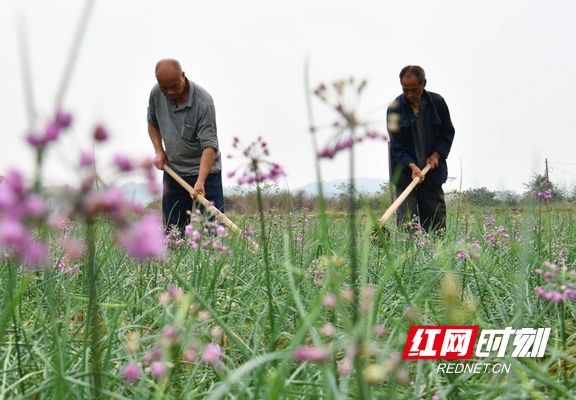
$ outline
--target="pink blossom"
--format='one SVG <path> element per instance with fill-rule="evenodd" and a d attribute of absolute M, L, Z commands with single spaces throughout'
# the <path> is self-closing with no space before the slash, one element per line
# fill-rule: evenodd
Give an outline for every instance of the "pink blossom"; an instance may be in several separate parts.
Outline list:
<path fill-rule="evenodd" d="M 226 232 L 226 230 L 224 226 L 220 225 L 218 225 L 216 229 L 217 233 L 219 236 L 223 236 Z"/>
<path fill-rule="evenodd" d="M 40 265 L 44 263 L 46 259 L 48 253 L 48 249 L 45 243 L 37 241 L 31 241 L 26 244 L 25 250 L 24 248 L 23 253 L 23 258 L 25 263 L 30 266 L 35 265 Z"/>
<path fill-rule="evenodd" d="M 222 355 L 222 351 L 219 345 L 210 343 L 206 346 L 202 355 L 202 362 L 209 365 L 216 366 L 220 361 Z"/>
<path fill-rule="evenodd" d="M 321 332 L 323 336 L 330 337 L 335 335 L 336 333 L 336 329 L 334 326 L 334 325 L 328 323 L 321 326 L 320 331 Z"/>
<path fill-rule="evenodd" d="M 330 361 L 331 358 L 329 353 L 321 348 L 309 346 L 301 346 L 296 349 L 293 356 L 294 361 L 299 362 L 315 362 L 322 363 Z"/>
<path fill-rule="evenodd" d="M 102 124 L 98 124 L 95 128 L 94 131 L 93 136 L 96 141 L 101 142 L 108 140 L 109 134 L 107 130 Z"/>
<path fill-rule="evenodd" d="M 150 369 L 151 372 L 153 377 L 157 380 L 163 377 L 166 371 L 166 366 L 164 362 L 158 361 L 156 361 L 151 364 Z"/>
<path fill-rule="evenodd" d="M 322 303 L 326 308 L 335 309 L 337 305 L 337 299 L 335 294 L 330 293 L 326 295 L 325 295 L 322 301 Z"/>
<path fill-rule="evenodd" d="M 11 245 L 20 248 L 26 247 L 26 244 L 29 238 L 28 233 L 24 225 L 18 220 L 13 218 L 5 217 L 0 222 L 0 242 L 1 242 L 7 245 Z"/>
<path fill-rule="evenodd" d="M 155 214 L 147 214 L 139 221 L 121 231 L 119 239 L 119 244 L 135 258 L 142 260 L 152 257 L 162 257 L 164 246 L 161 221 L 159 216 Z"/>
<path fill-rule="evenodd" d="M 166 325 L 168 326 L 163 327 L 162 331 L 162 335 L 164 339 L 171 340 L 175 340 L 177 337 L 177 331 L 175 327 L 171 325 Z"/>
<path fill-rule="evenodd" d="M 196 362 L 197 358 L 197 354 L 195 350 L 193 349 L 188 349 L 184 354 L 184 360 L 191 363 Z"/>
<path fill-rule="evenodd" d="M 148 364 L 155 362 L 160 360 L 162 356 L 162 350 L 158 348 L 154 348 L 154 349 L 147 353 L 143 356 L 143 361 Z"/>
<path fill-rule="evenodd" d="M 92 152 L 90 151 L 82 151 L 80 155 L 80 159 L 79 166 L 82 167 L 93 166 L 94 164 L 94 157 Z"/>
<path fill-rule="evenodd" d="M 130 383 L 136 382 L 139 378 L 141 374 L 141 370 L 140 366 L 136 363 L 129 363 L 124 366 L 121 373 L 124 380 Z"/>
<path fill-rule="evenodd" d="M 72 115 L 68 112 L 62 111 L 64 110 L 59 109 L 56 114 L 55 121 L 60 127 L 65 128 L 69 127 L 71 125 L 72 119 Z"/>
<path fill-rule="evenodd" d="M 133 170 L 134 166 L 131 160 L 125 155 L 121 154 L 117 154 L 114 158 L 114 162 L 117 167 L 122 171 L 125 172 L 129 172 Z"/>

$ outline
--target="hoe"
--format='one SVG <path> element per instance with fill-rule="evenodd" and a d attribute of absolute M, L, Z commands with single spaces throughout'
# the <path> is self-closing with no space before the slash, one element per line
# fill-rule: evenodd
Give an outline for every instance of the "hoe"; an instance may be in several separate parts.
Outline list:
<path fill-rule="evenodd" d="M 194 199 L 199 203 L 221 223 L 238 236 L 245 237 L 248 242 L 249 240 L 237 226 L 219 210 L 207 200 L 204 196 L 197 194 Z M 172 168 L 165 164 L 162 168 L 185 189 L 192 195 L 194 193 L 194 189 L 172 169 Z M 251 245 L 252 245 L 254 252 L 258 252 L 259 246 L 256 242 L 252 241 Z"/>

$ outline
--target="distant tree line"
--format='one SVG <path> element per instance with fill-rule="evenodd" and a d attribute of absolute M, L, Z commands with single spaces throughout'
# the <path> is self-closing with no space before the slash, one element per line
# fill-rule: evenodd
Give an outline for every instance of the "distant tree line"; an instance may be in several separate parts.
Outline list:
<path fill-rule="evenodd" d="M 460 202 L 468 206 L 479 207 L 518 207 L 544 200 L 550 202 L 575 204 L 576 200 L 576 190 L 569 191 L 560 187 L 541 175 L 535 175 L 532 181 L 524 184 L 526 190 L 520 194 L 513 191 L 493 191 L 484 187 L 446 193 L 447 201 L 452 204 Z M 273 209 L 284 212 L 304 210 L 317 211 L 319 199 L 317 195 L 307 193 L 302 190 L 290 193 L 281 190 L 274 186 L 263 187 L 262 193 L 263 203 L 265 210 Z M 377 192 L 373 193 L 355 191 L 358 207 L 362 209 L 369 209 L 376 214 L 384 212 L 391 205 L 391 198 L 388 185 L 383 183 Z M 256 211 L 256 194 L 253 190 L 225 196 L 227 211 L 244 214 Z M 347 212 L 350 205 L 350 184 L 340 184 L 337 194 L 325 197 L 326 210 L 333 212 Z"/>

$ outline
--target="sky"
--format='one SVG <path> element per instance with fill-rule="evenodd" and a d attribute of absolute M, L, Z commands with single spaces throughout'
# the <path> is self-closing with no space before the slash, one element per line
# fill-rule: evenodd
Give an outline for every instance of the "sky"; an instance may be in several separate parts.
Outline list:
<path fill-rule="evenodd" d="M 46 155 L 44 181 L 53 184 L 77 182 L 79 151 L 93 148 L 104 180 L 112 184 L 123 179 L 106 166 L 118 152 L 139 159 L 153 156 L 153 149 L 147 133 L 146 112 L 150 90 L 155 83 L 154 66 L 159 59 L 167 57 L 179 59 L 188 78 L 208 90 L 215 102 L 224 176 L 242 165 L 242 159 L 226 157 L 237 152 L 232 146 L 234 136 L 247 145 L 261 136 L 269 145 L 270 160 L 279 163 L 288 174 L 281 187 L 296 188 L 316 180 L 316 161 L 309 129 L 311 118 L 318 127 L 317 140 L 322 148 L 334 133 L 335 112 L 305 90 L 305 70 L 311 88 L 343 79 L 367 80 L 367 85 L 356 107 L 358 117 L 384 133 L 386 107 L 401 91 L 398 73 L 407 64 L 418 64 L 427 71 L 427 89 L 445 97 L 457 133 L 448 161 L 450 179 L 445 190 L 481 188 L 522 192 L 535 174 L 544 174 L 547 159 L 550 179 L 571 190 L 576 184 L 576 111 L 576 45 L 576 3 L 571 0 L 493 0 L 473 1 L 451 0 L 415 0 L 408 2 L 380 0 L 237 0 L 233 1 L 213 0 L 95 0 L 71 74 L 64 74 L 85 3 L 79 0 L 3 0 L 0 27 L 1 74 L 4 92 L 0 100 L 0 176 L 14 168 L 31 177 L 35 168 L 34 154 L 24 140 L 33 123 L 38 130 L 54 112 L 57 96 L 66 81 L 62 107 L 74 114 L 74 125 Z M 354 176 L 388 179 L 387 142 L 364 141 L 355 147 Z M 322 180 L 350 177 L 349 154 L 344 151 L 331 160 L 320 161 Z M 110 131 L 111 141 L 95 147 L 91 141 L 92 129 L 100 122 Z M 28 86 L 35 117 L 31 124 L 26 90 Z M 225 186 L 235 185 L 233 180 L 225 178 Z M 306 100 L 312 104 L 310 116 Z"/>

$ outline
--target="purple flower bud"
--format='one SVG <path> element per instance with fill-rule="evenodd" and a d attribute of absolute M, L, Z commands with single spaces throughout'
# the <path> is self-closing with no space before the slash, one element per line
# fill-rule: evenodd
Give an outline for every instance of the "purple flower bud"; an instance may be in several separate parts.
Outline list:
<path fill-rule="evenodd" d="M 324 306 L 325 307 L 331 309 L 335 309 L 337 305 L 337 299 L 335 295 L 331 293 L 330 293 L 323 297 L 322 303 Z"/>
<path fill-rule="evenodd" d="M 39 138 L 33 134 L 29 134 L 27 135 L 26 136 L 26 141 L 33 147 L 37 149 L 45 145 L 46 143 L 45 139 L 43 138 Z"/>
<path fill-rule="evenodd" d="M 58 110 L 56 114 L 55 123 L 57 124 L 61 127 L 66 128 L 70 126 L 72 121 L 72 116 L 70 113 L 60 110 Z"/>
<path fill-rule="evenodd" d="M 571 300 L 572 300 L 576 299 L 576 293 L 574 290 L 567 288 L 566 290 L 565 288 L 563 295 L 566 299 Z"/>
<path fill-rule="evenodd" d="M 156 348 L 151 351 L 147 353 L 143 356 L 143 361 L 148 364 L 160 360 L 162 356 L 162 352 L 160 348 Z"/>
<path fill-rule="evenodd" d="M 202 355 L 202 362 L 209 365 L 216 366 L 220 361 L 221 355 L 222 357 L 222 352 L 220 346 L 211 343 L 206 346 Z"/>
<path fill-rule="evenodd" d="M 61 127 L 61 126 L 56 123 L 50 123 L 46 128 L 44 134 L 44 140 L 45 142 L 56 141 L 58 138 L 60 133 Z"/>
<path fill-rule="evenodd" d="M 184 354 L 184 360 L 191 363 L 196 362 L 197 358 L 197 354 L 195 350 L 193 349 L 188 349 Z"/>
<path fill-rule="evenodd" d="M 125 155 L 121 154 L 117 154 L 114 158 L 114 162 L 117 167 L 122 171 L 125 172 L 129 172 L 133 170 L 134 166 L 131 160 Z"/>
<path fill-rule="evenodd" d="M 157 361 L 152 363 L 150 369 L 153 377 L 157 380 L 163 377 L 166 371 L 166 367 L 165 363 L 160 361 Z"/>
<path fill-rule="evenodd" d="M 94 157 L 92 152 L 90 151 L 82 151 L 80 155 L 80 164 L 79 162 L 80 167 L 94 166 Z"/>
<path fill-rule="evenodd" d="M 329 353 L 321 348 L 309 346 L 301 346 L 295 350 L 293 357 L 294 361 L 299 362 L 315 362 L 322 363 L 330 361 L 331 358 Z"/>
<path fill-rule="evenodd" d="M 139 378 L 141 374 L 141 370 L 140 366 L 136 363 L 129 363 L 124 366 L 121 373 L 124 380 L 130 383 L 136 382 Z"/>
<path fill-rule="evenodd" d="M 168 326 L 163 327 L 162 331 L 162 335 L 165 339 L 172 340 L 176 339 L 177 337 L 177 331 L 175 327 L 171 325 L 166 325 Z"/>
<path fill-rule="evenodd" d="M 109 135 L 107 129 L 101 124 L 99 124 L 95 127 L 94 131 L 93 136 L 96 141 L 101 142 L 105 141 L 108 139 Z"/>
<path fill-rule="evenodd" d="M 164 243 L 163 242 L 162 231 L 160 218 L 154 214 L 147 214 L 140 220 L 122 231 L 118 239 L 119 244 L 134 257 L 141 260 L 153 257 L 161 258 L 163 254 Z"/>

